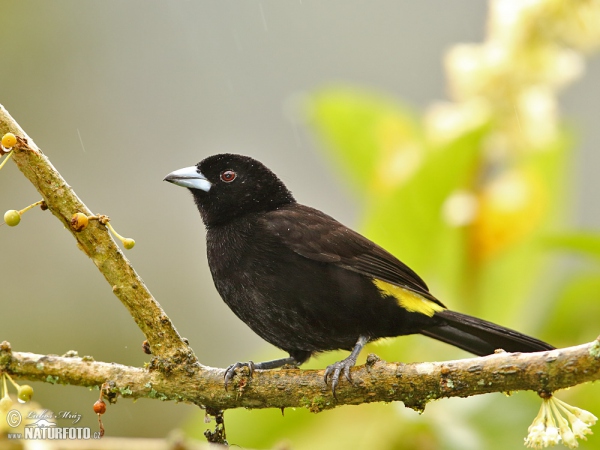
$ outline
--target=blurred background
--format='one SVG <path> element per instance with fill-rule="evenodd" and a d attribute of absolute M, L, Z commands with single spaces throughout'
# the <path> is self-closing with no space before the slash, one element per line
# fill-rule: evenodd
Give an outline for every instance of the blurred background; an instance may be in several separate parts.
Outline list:
<path fill-rule="evenodd" d="M 220 152 L 244 153 L 261 160 L 284 180 L 300 202 L 319 208 L 383 245 L 425 277 L 431 289 L 448 307 L 515 328 L 563 347 L 587 342 L 599 335 L 600 290 L 598 258 L 600 137 L 600 59 L 592 52 L 599 42 L 598 2 L 577 2 L 578 11 L 561 1 L 505 2 L 503 7 L 474 0 L 436 1 L 198 1 L 58 2 L 10 0 L 2 3 L 0 101 L 33 139 L 92 211 L 109 215 L 118 232 L 137 241 L 128 258 L 204 364 L 223 368 L 233 362 L 282 357 L 283 353 L 260 340 L 228 310 L 215 292 L 206 262 L 204 228 L 188 193 L 162 181 L 165 174 Z M 0 227 L 3 266 L 0 293 L 0 340 L 9 340 L 14 350 L 57 355 L 74 349 L 97 360 L 140 366 L 149 358 L 140 350 L 143 336 L 96 269 L 76 247 L 70 234 L 48 213 L 35 209 L 16 228 Z M 345 407 L 315 415 L 303 410 L 226 411 L 228 442 L 247 448 L 270 448 L 283 441 L 293 448 L 496 449 L 519 448 L 540 403 L 535 393 L 518 392 L 509 398 L 501 394 L 434 402 L 421 416 L 397 403 Z M 165 437 L 175 427 L 201 438 L 206 425 L 197 407 L 167 402 L 121 400 L 103 416 L 107 436 Z M 422 337 L 407 337 L 371 346 L 369 350 L 390 361 L 425 361 L 468 357 L 466 353 Z M 99 394 L 82 388 L 33 383 L 36 401 L 44 408 L 82 413 L 81 426 L 98 427 L 91 407 Z M 10 161 L 0 173 L 0 210 L 22 209 L 40 197 Z M 584 385 L 561 394 L 561 398 L 599 415 L 600 404 L 597 385 Z M 306 366 L 322 368 L 346 355 L 336 352 L 316 357 Z M 599 448 L 600 439 L 593 435 L 581 448 Z"/>

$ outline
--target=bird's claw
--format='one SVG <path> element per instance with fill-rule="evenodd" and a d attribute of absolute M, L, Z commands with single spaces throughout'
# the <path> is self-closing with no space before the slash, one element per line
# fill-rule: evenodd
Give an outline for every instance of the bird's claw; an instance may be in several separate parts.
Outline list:
<path fill-rule="evenodd" d="M 356 363 L 356 359 L 349 357 L 345 359 L 337 362 L 328 366 L 325 371 L 324 378 L 325 384 L 327 385 L 329 380 L 331 380 L 331 388 L 334 398 L 337 398 L 335 391 L 339 383 L 339 378 L 342 373 L 348 381 L 352 383 L 352 379 L 350 370 Z"/>
<path fill-rule="evenodd" d="M 226 368 L 224 376 L 224 387 L 227 392 L 229 382 L 233 379 L 236 374 L 236 370 L 244 367 L 248 367 L 249 371 L 249 377 L 252 377 L 255 369 L 255 365 L 253 361 L 250 361 L 246 363 L 238 362 L 232 364 Z"/>

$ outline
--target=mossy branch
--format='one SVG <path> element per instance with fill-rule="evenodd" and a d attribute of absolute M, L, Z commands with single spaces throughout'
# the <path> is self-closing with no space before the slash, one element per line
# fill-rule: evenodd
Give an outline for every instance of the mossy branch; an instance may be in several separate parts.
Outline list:
<path fill-rule="evenodd" d="M 116 244 L 101 221 L 93 221 L 80 233 L 72 229 L 70 222 L 74 213 L 92 214 L 46 157 L 0 104 L 0 135 L 10 131 L 19 137 L 12 157 L 18 167 L 40 193 L 48 208 L 73 235 L 78 245 L 101 271 L 115 294 L 126 307 L 149 342 L 153 357 L 148 369 L 94 361 L 90 358 L 69 357 L 13 352 L 7 342 L 0 344 L 0 370 L 25 379 L 92 387 L 107 383 L 114 392 L 124 397 L 182 401 L 217 410 L 240 407 L 257 408 L 307 407 L 315 412 L 340 405 L 400 400 L 413 409 L 422 410 L 427 402 L 438 398 L 523 390 L 549 392 L 586 382 L 600 379 L 600 343 L 596 341 L 580 346 L 538 353 L 520 354 L 501 353 L 486 357 L 445 362 L 408 364 L 386 363 L 371 354 L 366 365 L 352 369 L 354 384 L 344 382 L 337 388 L 335 400 L 323 380 L 323 371 L 290 369 L 275 371 L 256 371 L 252 380 L 243 374 L 239 374 L 228 393 L 223 388 L 223 370 L 202 366 Z"/>
<path fill-rule="evenodd" d="M 256 371 L 250 380 L 247 372 L 237 375 L 228 392 L 223 389 L 223 370 L 206 367 L 188 372 L 178 371 L 167 378 L 159 372 L 111 363 L 99 362 L 86 358 L 13 352 L 7 342 L 0 343 L 0 369 L 18 377 L 54 383 L 98 387 L 107 382 L 114 393 L 124 397 L 182 401 L 220 410 L 242 407 L 251 408 L 270 408 L 305 407 L 315 412 L 342 405 L 380 402 L 401 401 L 408 407 L 421 411 L 429 401 L 449 397 L 464 397 L 488 393 L 524 390 L 546 393 L 600 379 L 600 342 L 597 340 L 584 345 L 536 353 L 500 353 L 484 357 L 434 363 L 387 363 L 370 354 L 366 364 L 352 369 L 353 383 L 341 382 L 336 391 L 337 399 L 333 397 L 330 390 L 323 382 L 324 370 L 291 369 Z"/>

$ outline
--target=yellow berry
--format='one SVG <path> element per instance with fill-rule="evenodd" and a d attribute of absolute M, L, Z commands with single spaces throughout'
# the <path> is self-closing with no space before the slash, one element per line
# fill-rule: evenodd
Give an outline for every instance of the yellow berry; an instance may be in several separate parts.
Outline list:
<path fill-rule="evenodd" d="M 11 226 L 15 226 L 19 224 L 21 219 L 21 215 L 20 215 L 19 211 L 13 210 L 8 210 L 4 215 L 4 220 L 7 225 Z"/>
<path fill-rule="evenodd" d="M 85 214 L 81 213 L 77 213 L 72 216 L 72 218 L 70 224 L 74 231 L 78 232 L 81 231 L 86 228 L 89 222 L 88 218 Z"/>
<path fill-rule="evenodd" d="M 126 238 L 123 240 L 123 244 L 126 250 L 127 249 L 131 249 L 134 247 L 135 243 L 136 242 L 132 239 L 130 238 Z"/>
<path fill-rule="evenodd" d="M 1 142 L 3 147 L 7 149 L 13 147 L 17 142 L 16 136 L 12 133 L 6 133 L 2 138 Z"/>
<path fill-rule="evenodd" d="M 18 389 L 18 401 L 24 403 L 29 401 L 33 395 L 33 388 L 29 385 L 20 385 Z"/>

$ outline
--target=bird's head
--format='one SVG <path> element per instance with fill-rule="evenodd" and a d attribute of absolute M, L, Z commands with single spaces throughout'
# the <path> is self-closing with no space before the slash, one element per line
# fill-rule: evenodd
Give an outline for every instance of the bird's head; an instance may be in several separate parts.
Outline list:
<path fill-rule="evenodd" d="M 192 194 L 200 212 L 204 223 L 208 227 L 223 224 L 242 216 L 253 213 L 273 210 L 282 205 L 295 202 L 291 193 L 277 176 L 260 162 L 250 157 L 232 154 L 219 154 L 205 158 L 196 165 L 177 170 L 166 176 L 164 180 L 189 189 Z"/>

